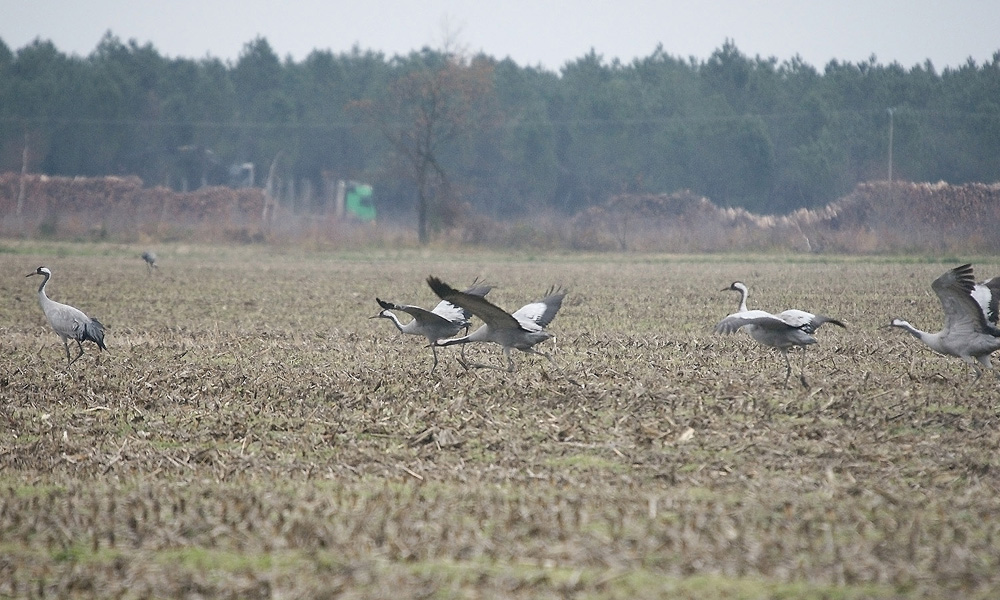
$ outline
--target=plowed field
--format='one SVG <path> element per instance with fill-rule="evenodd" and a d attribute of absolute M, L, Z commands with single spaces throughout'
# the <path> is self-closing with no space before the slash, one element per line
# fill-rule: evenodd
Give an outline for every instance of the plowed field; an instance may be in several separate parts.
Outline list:
<path fill-rule="evenodd" d="M 148 276 L 137 247 L 10 244 L 0 256 L 0 597 L 461 598 L 724 598 L 994 598 L 1000 589 L 1000 383 L 990 375 L 973 384 L 972 372 L 957 359 L 938 356 L 901 330 L 885 328 L 893 316 L 935 332 L 943 321 L 929 282 L 964 259 L 935 262 L 771 256 L 504 255 L 466 251 L 319 253 L 251 247 L 158 247 L 161 269 Z M 559 363 L 516 352 L 517 373 L 461 368 L 456 347 L 442 349 L 435 374 L 425 339 L 402 335 L 377 313 L 376 297 L 430 308 L 438 301 L 423 280 L 431 273 L 461 289 L 479 276 L 496 286 L 488 298 L 512 311 L 558 283 L 570 291 L 550 330 L 558 337 L 539 346 Z M 794 307 L 842 319 L 849 328 L 824 327 L 807 353 L 808 389 L 796 381 L 802 357 L 793 351 L 794 375 L 785 389 L 783 359 L 744 335 L 716 336 L 712 326 L 737 307 L 736 293 L 721 290 L 736 279 L 751 286 L 750 306 L 775 312 Z M 62 345 L 45 321 L 35 294 L 41 278 L 23 277 L 41 264 L 53 270 L 48 296 L 73 305 L 106 323 L 108 354 L 87 343 L 85 355 L 68 370 Z M 472 359 L 503 364 L 499 346 L 468 347 Z M 977 277 L 1000 275 L 1000 261 L 977 261 Z"/>

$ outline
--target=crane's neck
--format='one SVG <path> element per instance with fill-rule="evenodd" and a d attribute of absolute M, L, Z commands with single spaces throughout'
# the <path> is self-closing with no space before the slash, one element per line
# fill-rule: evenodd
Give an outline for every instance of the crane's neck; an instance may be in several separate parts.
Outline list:
<path fill-rule="evenodd" d="M 45 288 L 50 276 L 48 273 L 43 273 L 43 279 L 38 289 L 38 292 L 40 301 L 47 300 L 47 296 L 45 292 Z"/>
<path fill-rule="evenodd" d="M 905 330 L 918 339 L 919 339 L 933 349 L 939 352 L 945 353 L 941 346 L 939 333 L 931 333 L 920 330 L 914 327 L 906 321 L 898 319 L 892 321 L 891 325 Z"/>
<path fill-rule="evenodd" d="M 748 290 L 744 287 L 742 287 L 737 289 L 740 295 L 740 298 L 738 312 L 748 312 L 747 304 L 748 294 Z"/>
<path fill-rule="evenodd" d="M 396 315 L 392 311 L 386 310 L 380 315 L 384 318 L 390 319 L 397 329 L 401 332 L 405 332 L 404 327 Z"/>
<path fill-rule="evenodd" d="M 489 342 L 491 341 L 499 343 L 493 336 L 492 332 L 487 324 L 483 324 L 471 333 L 461 337 L 452 338 L 444 340 L 438 340 L 435 345 L 442 346 L 447 346 L 457 344 L 462 344 L 474 342 Z"/>
<path fill-rule="evenodd" d="M 447 346 L 458 344 L 463 344 L 472 342 L 477 340 L 471 339 L 472 335 L 467 335 L 462 337 L 439 340 L 435 341 L 433 345 L 442 347 Z"/>

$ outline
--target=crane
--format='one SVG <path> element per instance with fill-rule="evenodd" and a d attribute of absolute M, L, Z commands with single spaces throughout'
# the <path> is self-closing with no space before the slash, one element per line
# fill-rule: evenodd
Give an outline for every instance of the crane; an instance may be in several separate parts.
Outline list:
<path fill-rule="evenodd" d="M 82 341 L 93 341 L 101 350 L 107 350 L 104 341 L 104 326 L 97 319 L 89 317 L 77 308 L 51 300 L 46 296 L 45 288 L 51 276 L 51 272 L 47 267 L 41 266 L 25 276 L 43 275 L 44 279 L 38 289 L 39 301 L 42 309 L 51 326 L 63 341 L 69 367 L 84 354 Z M 79 353 L 76 357 L 71 359 L 68 342 L 69 338 L 74 340 L 78 343 Z"/>
<path fill-rule="evenodd" d="M 376 301 L 383 309 L 371 318 L 385 318 L 391 320 L 399 331 L 404 334 L 419 335 L 426 337 L 432 349 L 434 359 L 431 371 L 432 374 L 438 363 L 435 341 L 455 335 L 464 328 L 468 332 L 471 313 L 445 300 L 440 301 L 433 309 L 429 310 L 416 306 L 395 304 L 376 297 Z M 477 279 L 464 293 L 474 296 L 482 297 L 489 293 L 492 287 L 481 283 Z M 392 311 L 402 311 L 413 317 L 408 323 L 404 324 Z"/>
<path fill-rule="evenodd" d="M 150 251 L 146 251 L 141 254 L 141 257 L 145 262 L 147 266 L 147 271 L 151 274 L 153 270 L 158 268 L 157 261 L 157 256 L 154 252 Z"/>
<path fill-rule="evenodd" d="M 515 365 L 510 353 L 512 349 L 543 356 L 555 365 L 554 359 L 549 355 L 534 349 L 535 345 L 552 337 L 545 329 L 555 317 L 567 292 L 552 286 L 540 301 L 527 304 L 513 313 L 509 313 L 481 297 L 458 291 L 436 277 L 430 275 L 427 280 L 429 286 L 440 298 L 469 311 L 485 323 L 470 334 L 457 338 L 434 341 L 433 345 L 444 346 L 474 342 L 491 342 L 501 345 L 508 362 L 507 372 L 515 372 Z M 500 368 L 495 366 L 482 364 L 463 364 L 467 368 Z"/>
<path fill-rule="evenodd" d="M 976 371 L 976 381 L 983 375 L 980 366 L 997 374 L 990 362 L 990 354 L 1000 348 L 1000 330 L 988 322 L 989 305 L 985 310 L 973 295 L 976 289 L 972 264 L 965 264 L 945 272 L 931 283 L 931 287 L 939 298 L 945 317 L 944 329 L 935 333 L 928 333 L 915 328 L 907 321 L 895 317 L 889 325 L 905 330 L 939 353 L 960 358 Z"/>
<path fill-rule="evenodd" d="M 786 388 L 792 369 L 788 355 L 788 350 L 794 346 L 802 347 L 802 365 L 800 373 L 800 381 L 804 387 L 808 387 L 804 372 L 806 346 L 817 342 L 813 335 L 817 329 L 827 322 L 846 328 L 841 321 L 822 315 L 816 315 L 802 310 L 790 309 L 776 315 L 760 310 L 748 310 L 746 303 L 749 292 L 747 287 L 744 283 L 737 281 L 721 291 L 735 291 L 740 293 L 740 301 L 738 311 L 728 316 L 717 324 L 715 333 L 730 334 L 743 328 L 760 344 L 778 349 L 785 358 L 787 368 L 785 382 Z"/>

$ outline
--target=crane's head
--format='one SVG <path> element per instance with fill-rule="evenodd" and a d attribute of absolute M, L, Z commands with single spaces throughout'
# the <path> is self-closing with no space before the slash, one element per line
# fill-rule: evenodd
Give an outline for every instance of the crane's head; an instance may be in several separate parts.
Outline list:
<path fill-rule="evenodd" d="M 736 291 L 742 293 L 748 292 L 748 289 L 746 285 L 739 281 L 737 281 L 732 283 L 729 287 L 723 289 L 720 291 Z"/>
<path fill-rule="evenodd" d="M 389 313 L 389 309 L 383 309 L 377 314 L 370 317 L 369 316 L 370 319 L 379 318 L 392 318 Z"/>
<path fill-rule="evenodd" d="M 51 272 L 48 268 L 43 266 L 39 266 L 36 270 L 26 275 L 27 278 L 32 276 L 39 275 L 50 276 Z"/>

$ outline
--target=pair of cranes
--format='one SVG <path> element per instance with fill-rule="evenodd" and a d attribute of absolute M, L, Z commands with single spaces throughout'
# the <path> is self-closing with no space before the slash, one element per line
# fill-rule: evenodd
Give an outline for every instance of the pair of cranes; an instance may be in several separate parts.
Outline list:
<path fill-rule="evenodd" d="M 986 369 L 1000 376 L 990 364 L 990 355 L 1000 348 L 1000 331 L 997 327 L 1000 299 L 1000 276 L 980 284 L 975 283 L 972 264 L 965 264 L 948 271 L 933 281 L 932 288 L 940 300 L 945 318 L 944 329 L 935 333 L 921 331 L 903 319 L 893 318 L 889 326 L 903 329 L 939 353 L 960 358 L 975 370 L 977 381 Z M 788 354 L 790 348 L 797 346 L 802 347 L 803 359 L 800 380 L 803 386 L 808 386 L 805 377 L 805 347 L 817 342 L 813 335 L 825 322 L 846 327 L 840 320 L 793 309 L 775 315 L 759 310 L 747 310 L 748 287 L 741 282 L 734 282 L 727 290 L 740 292 L 739 311 L 728 316 L 717 325 L 715 331 L 724 334 L 744 329 L 760 344 L 779 349 L 786 361 L 786 387 L 792 369 Z"/>
<path fill-rule="evenodd" d="M 463 345 L 463 353 L 460 362 L 465 368 L 499 368 L 492 365 L 464 362 L 464 344 L 475 342 L 491 342 L 500 345 L 507 360 L 507 372 L 514 372 L 515 366 L 510 352 L 515 349 L 526 353 L 544 356 L 555 365 L 552 356 L 534 349 L 535 345 L 552 337 L 545 329 L 555 317 L 567 292 L 552 286 L 541 300 L 527 304 L 511 314 L 485 299 L 492 287 L 477 282 L 464 291 L 459 291 L 435 276 L 426 279 L 429 286 L 441 300 L 434 309 L 428 310 L 412 305 L 400 305 L 375 298 L 382 310 L 372 318 L 385 318 L 391 320 L 401 333 L 426 337 L 434 354 L 432 373 L 438 364 L 436 348 L 459 344 Z M 414 318 L 404 325 L 393 312 L 395 310 L 405 312 Z M 473 315 L 481 319 L 484 323 L 472 333 L 468 333 Z M 464 328 L 467 335 L 454 338 Z"/>

